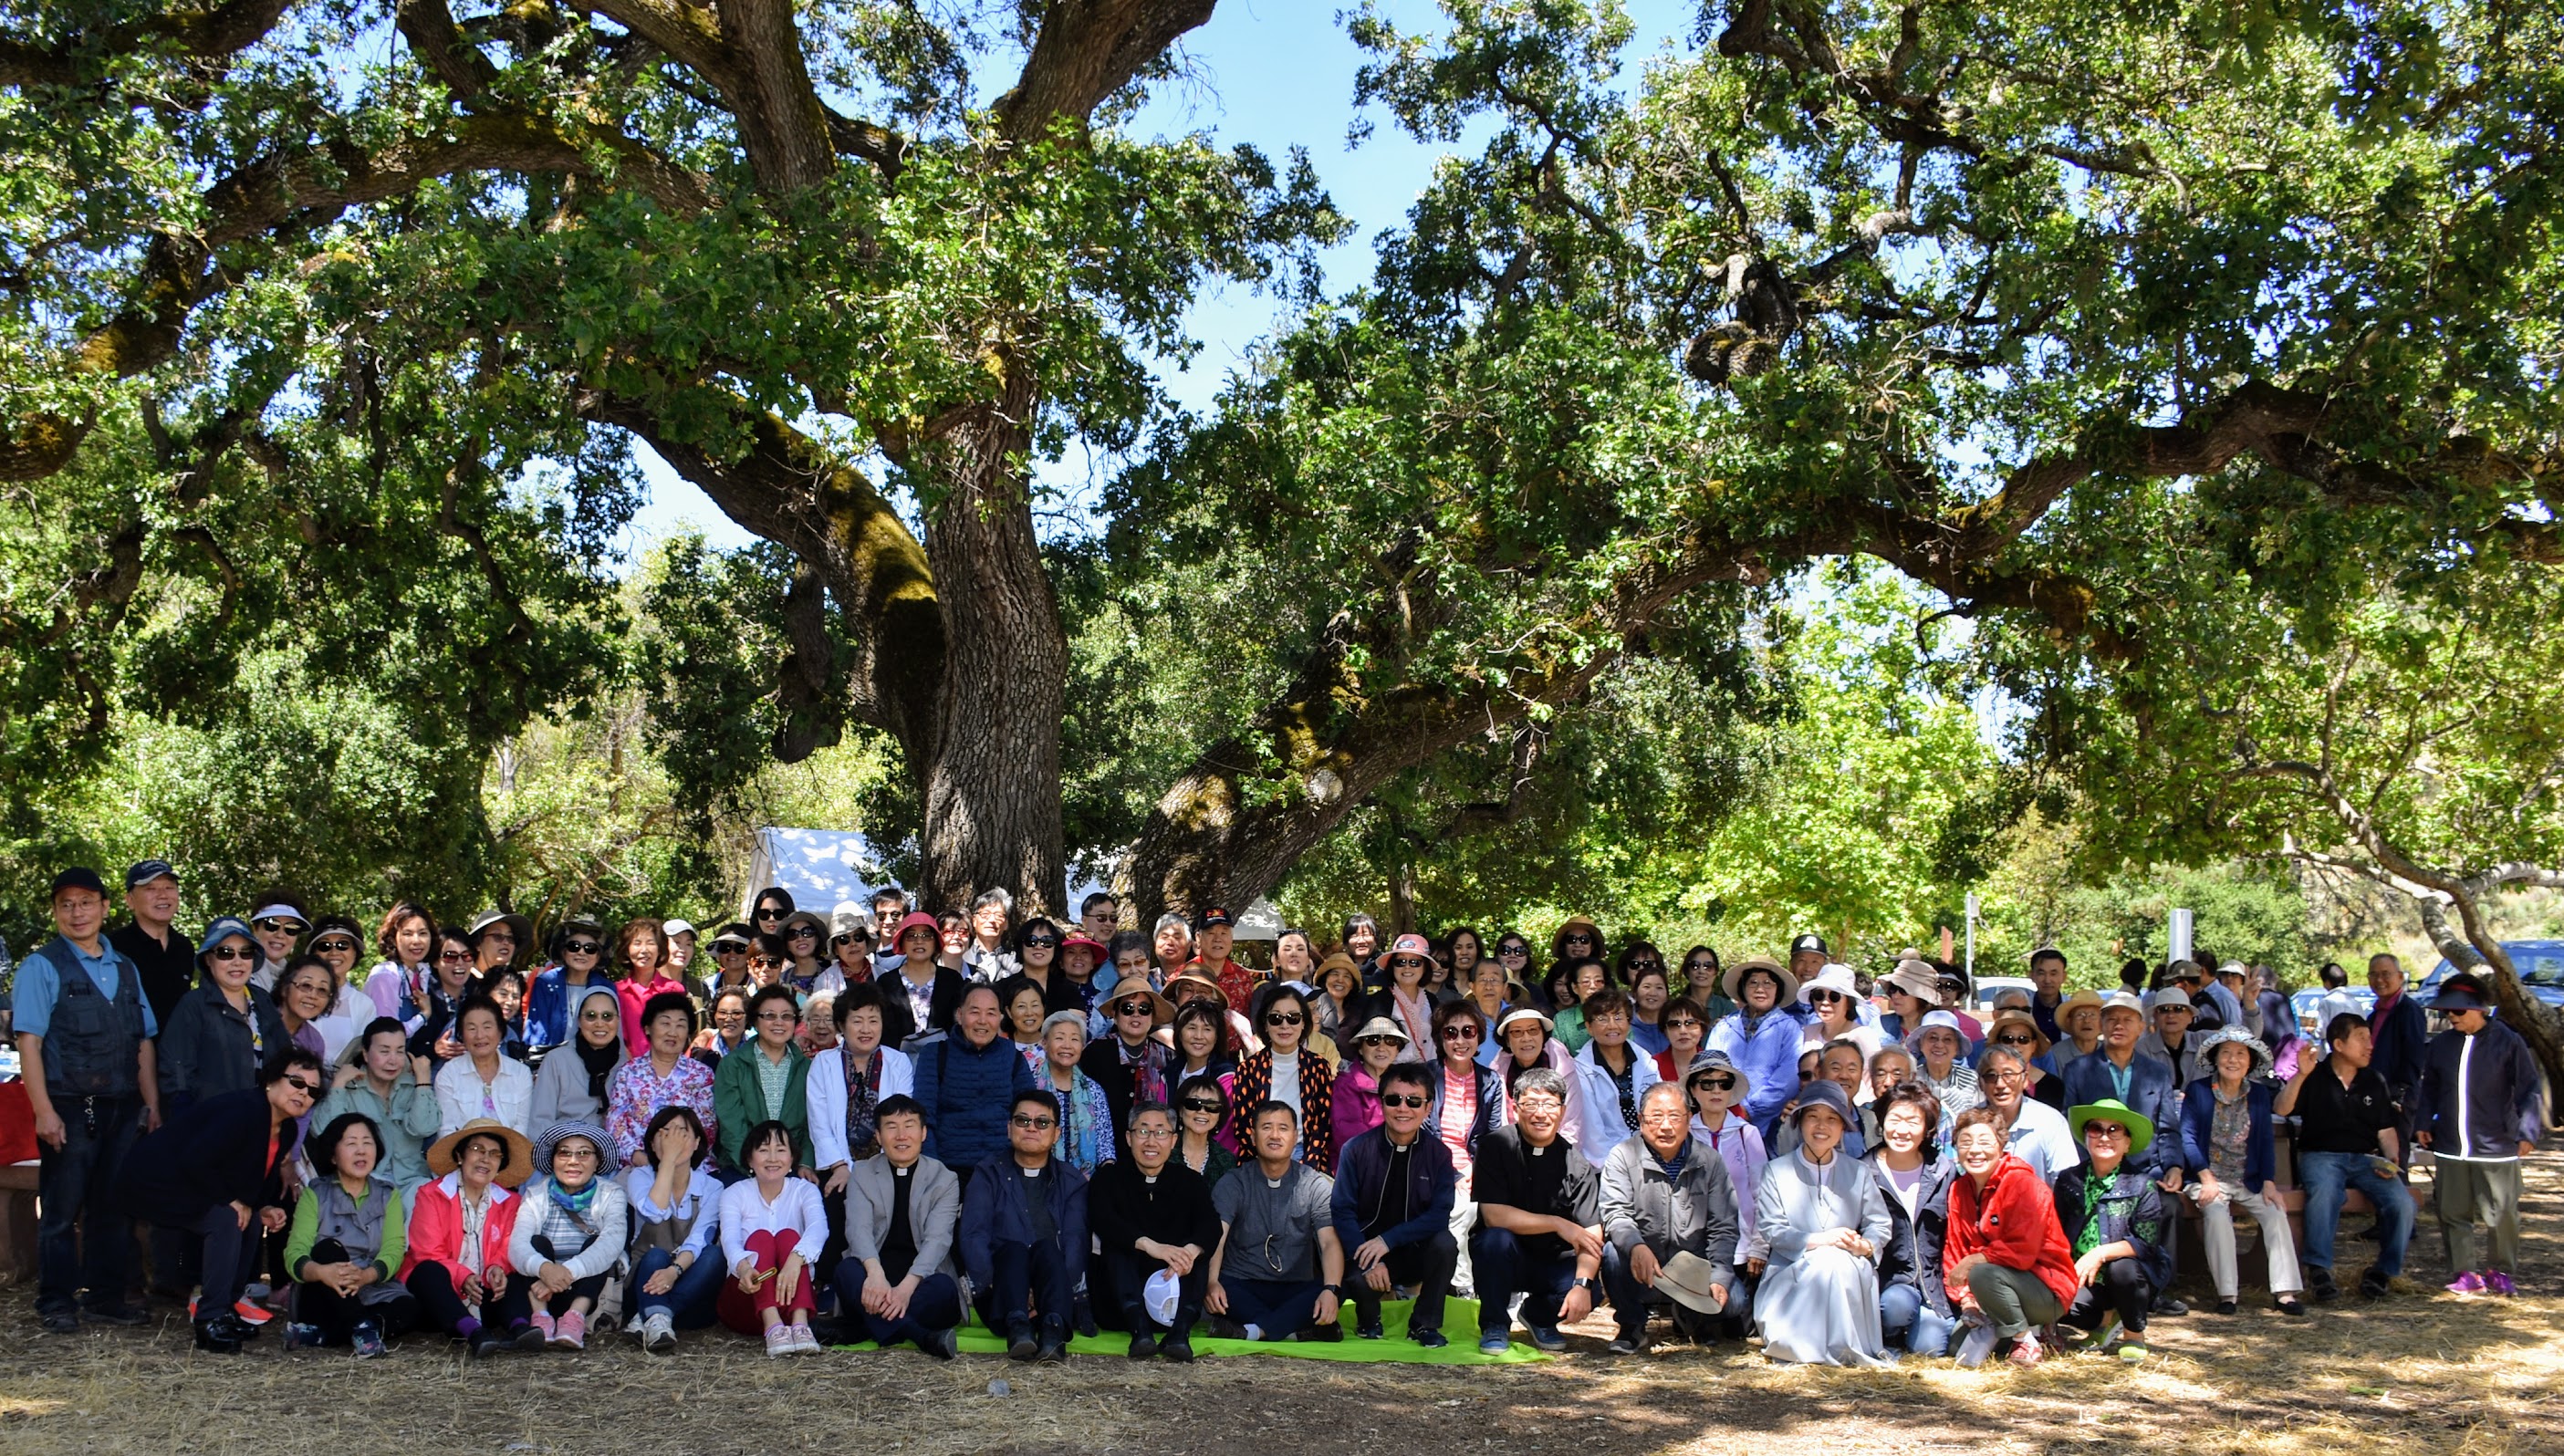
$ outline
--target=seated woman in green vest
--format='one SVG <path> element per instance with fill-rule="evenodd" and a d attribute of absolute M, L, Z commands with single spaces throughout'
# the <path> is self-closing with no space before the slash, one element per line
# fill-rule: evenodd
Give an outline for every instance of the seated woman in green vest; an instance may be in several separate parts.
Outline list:
<path fill-rule="evenodd" d="M 791 1135 L 795 1169 L 816 1180 L 805 1101 L 805 1084 L 808 1059 L 795 1042 L 801 1019 L 796 996 L 789 987 L 779 983 L 759 988 L 750 999 L 748 1010 L 751 1038 L 722 1061 L 716 1072 L 714 1098 L 722 1164 L 730 1169 L 746 1170 L 745 1148 L 741 1145 L 747 1131 L 768 1121 L 782 1123 Z"/>
<path fill-rule="evenodd" d="M 417 1298 L 393 1277 L 406 1252 L 405 1215 L 400 1191 L 389 1178 L 375 1175 L 382 1163 L 383 1136 L 371 1118 L 350 1111 L 332 1118 L 306 1149 L 316 1175 L 295 1207 L 286 1246 L 286 1266 L 297 1282 L 288 1347 L 351 1346 L 359 1359 L 388 1354 L 387 1344 L 419 1323 Z"/>

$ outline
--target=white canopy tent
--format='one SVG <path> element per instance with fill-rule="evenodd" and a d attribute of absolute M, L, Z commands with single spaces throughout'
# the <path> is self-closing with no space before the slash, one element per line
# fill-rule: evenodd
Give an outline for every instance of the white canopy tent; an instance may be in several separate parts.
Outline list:
<path fill-rule="evenodd" d="M 824 915 L 840 904 L 851 903 L 868 913 L 873 889 L 893 879 L 882 860 L 857 831 L 768 826 L 759 830 L 748 882 L 741 896 L 741 915 L 745 919 L 757 893 L 766 886 L 779 886 L 793 897 L 794 906 Z M 1280 912 L 1269 900 L 1259 899 L 1238 915 L 1233 936 L 1240 941 L 1276 941 L 1284 925 Z M 1110 892 L 1109 884 L 1093 880 L 1070 885 L 1062 921 L 1074 920 L 1077 909 L 1091 893 Z"/>

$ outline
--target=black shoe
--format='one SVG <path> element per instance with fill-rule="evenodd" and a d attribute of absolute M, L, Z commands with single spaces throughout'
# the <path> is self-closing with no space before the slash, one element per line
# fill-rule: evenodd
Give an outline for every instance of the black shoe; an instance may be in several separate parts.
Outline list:
<path fill-rule="evenodd" d="M 226 1317 L 219 1317 L 213 1320 L 197 1323 L 194 1327 L 193 1343 L 196 1349 L 213 1352 L 237 1354 L 242 1352 L 244 1346 L 242 1338 L 235 1332 L 238 1323 Z"/>
<path fill-rule="evenodd" d="M 2339 1296 L 2339 1290 L 2329 1267 L 2308 1265 L 2305 1270 L 2310 1298 L 2316 1303 L 2327 1304 L 2335 1302 Z"/>
<path fill-rule="evenodd" d="M 1204 1330 L 1211 1338 L 1229 1340 L 1245 1340 L 1246 1334 L 1243 1326 L 1225 1315 L 1212 1314 L 1206 1316 L 1203 1322 Z"/>
<path fill-rule="evenodd" d="M 1132 1360 L 1146 1360 L 1158 1353 L 1158 1341 L 1151 1332 L 1144 1330 L 1131 1335 L 1127 1355 Z"/>
<path fill-rule="evenodd" d="M 2239 1310 L 2239 1300 L 2222 1298 L 2217 1301 L 2214 1312 L 2220 1316 L 2235 1316 Z"/>
<path fill-rule="evenodd" d="M 1344 1338 L 1344 1329 L 1340 1322 L 1330 1322 L 1325 1324 L 1314 1324 L 1297 1333 L 1296 1340 L 1303 1343 L 1340 1343 Z"/>
<path fill-rule="evenodd" d="M 1361 1322 L 1357 1327 L 1357 1336 L 1364 1340 L 1381 1340 L 1385 1338 L 1385 1327 L 1379 1319 Z"/>
<path fill-rule="evenodd" d="M 140 1308 L 123 1304 L 93 1305 L 86 1308 L 83 1313 L 87 1319 L 120 1327 L 136 1327 L 149 1323 L 149 1316 Z"/>
<path fill-rule="evenodd" d="M 80 1315 L 76 1309 L 69 1307 L 56 1307 L 40 1311 L 40 1321 L 43 1329 L 48 1333 L 59 1335 L 71 1335 L 79 1333 L 81 1326 Z"/>
<path fill-rule="evenodd" d="M 1064 1362 L 1067 1354 L 1066 1347 L 1069 1337 L 1066 1323 L 1055 1319 L 1044 1319 L 1034 1358 L 1039 1362 L 1054 1363 Z"/>
<path fill-rule="evenodd" d="M 1024 1322 L 1018 1322 L 1010 1329 L 1007 1353 L 1010 1358 L 1020 1361 L 1031 1361 L 1039 1352 L 1030 1325 Z"/>
<path fill-rule="evenodd" d="M 2177 1318 L 2186 1316 L 2191 1313 L 2190 1308 L 2186 1303 L 2167 1294 L 2158 1294 L 2150 1311 L 2151 1316 L 2166 1318 Z"/>
<path fill-rule="evenodd" d="M 1450 1342 L 1438 1329 L 1427 1329 L 1417 1330 L 1410 1328 L 1410 1336 L 1414 1344 L 1423 1349 L 1439 1349 L 1446 1348 Z"/>
<path fill-rule="evenodd" d="M 1606 1347 L 1607 1353 L 1617 1356 L 1645 1354 L 1649 1348 L 1649 1341 L 1644 1334 L 1633 1335 L 1622 1334 L 1610 1341 Z"/>
<path fill-rule="evenodd" d="M 1159 1344 L 1159 1353 L 1167 1360 L 1177 1363 L 1191 1363 L 1194 1357 L 1194 1352 L 1190 1345 L 1187 1332 L 1178 1331 L 1169 1335 Z"/>
<path fill-rule="evenodd" d="M 1073 1299 L 1073 1313 L 1072 1322 L 1078 1336 L 1092 1338 L 1098 1335 L 1099 1328 L 1094 1318 L 1089 1299 L 1083 1295 Z"/>
<path fill-rule="evenodd" d="M 953 1360 L 958 1352 L 958 1336 L 955 1330 L 933 1331 L 919 1338 L 916 1343 L 923 1352 L 940 1360 Z"/>
<path fill-rule="evenodd" d="M 2294 1318 L 2305 1318 L 2309 1313 L 2304 1303 L 2292 1294 L 2274 1297 L 2274 1306 L 2281 1314 Z"/>
<path fill-rule="evenodd" d="M 2358 1283 L 2359 1294 L 2364 1299 L 2373 1300 L 2385 1297 L 2391 1290 L 2391 1280 L 2376 1267 L 2372 1266 L 2362 1274 Z"/>

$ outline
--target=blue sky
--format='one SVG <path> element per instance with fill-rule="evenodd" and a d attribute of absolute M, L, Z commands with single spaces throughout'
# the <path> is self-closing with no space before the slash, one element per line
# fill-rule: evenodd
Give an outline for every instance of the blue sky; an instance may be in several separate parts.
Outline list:
<path fill-rule="evenodd" d="M 1364 57 L 1346 36 L 1340 9 L 1329 0 L 1222 0 L 1212 19 L 1184 41 L 1193 81 L 1168 88 L 1143 111 L 1138 127 L 1163 132 L 1209 131 L 1221 144 L 1252 143 L 1279 160 L 1295 145 L 1305 146 L 1336 204 L 1357 226 L 1325 259 L 1327 287 L 1338 292 L 1368 277 L 1378 234 L 1398 224 L 1445 148 L 1417 143 L 1379 114 L 1371 138 L 1350 147 L 1353 75 Z M 1167 373 L 1167 390 L 1182 406 L 1203 407 L 1273 322 L 1275 302 L 1241 288 L 1208 293 L 1193 308 L 1189 331 L 1202 345 L 1186 368 Z M 700 529 L 716 546 L 743 546 L 749 539 L 695 489 L 639 447 L 649 498 L 633 521 L 626 547 L 635 556 L 652 542 L 686 528 Z M 1692 0 L 1626 0 L 1636 25 L 1627 80 L 1634 82 L 1635 62 L 1674 38 L 1686 42 L 1698 10 Z M 1074 490 L 1107 467 L 1075 455 L 1044 472 L 1050 483 Z M 1385 9 L 1410 29 L 1432 25 L 1436 12 L 1428 0 L 1388 0 Z"/>

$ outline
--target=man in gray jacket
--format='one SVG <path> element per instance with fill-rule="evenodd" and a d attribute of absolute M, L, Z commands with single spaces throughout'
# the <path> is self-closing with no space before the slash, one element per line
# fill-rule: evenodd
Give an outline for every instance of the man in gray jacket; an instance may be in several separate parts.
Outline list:
<path fill-rule="evenodd" d="M 881 1151 L 852 1165 L 847 1188 L 845 1222 L 846 1254 L 833 1276 L 840 1310 L 859 1315 L 870 1338 L 884 1349 L 907 1340 L 937 1359 L 953 1359 L 963 1309 L 952 1258 L 962 1199 L 959 1178 L 943 1162 L 922 1155 L 927 1130 L 922 1105 L 904 1094 L 882 1100 L 875 1113 Z"/>
<path fill-rule="evenodd" d="M 1690 1110 L 1680 1085 L 1668 1082 L 1651 1085 L 1640 1099 L 1638 1132 L 1611 1148 L 1602 1164 L 1600 1205 L 1604 1237 L 1602 1276 L 1619 1330 L 1607 1349 L 1614 1354 L 1642 1353 L 1648 1347 L 1647 1320 L 1650 1303 L 1663 1297 L 1652 1288 L 1665 1265 L 1681 1252 L 1703 1259 L 1712 1273 L 1711 1297 L 1721 1311 L 1728 1306 L 1738 1229 L 1736 1201 L 1724 1160 L 1689 1137 Z M 1691 1312 L 1676 1302 L 1674 1319 L 1697 1341 L 1705 1337 L 1691 1326 Z"/>

